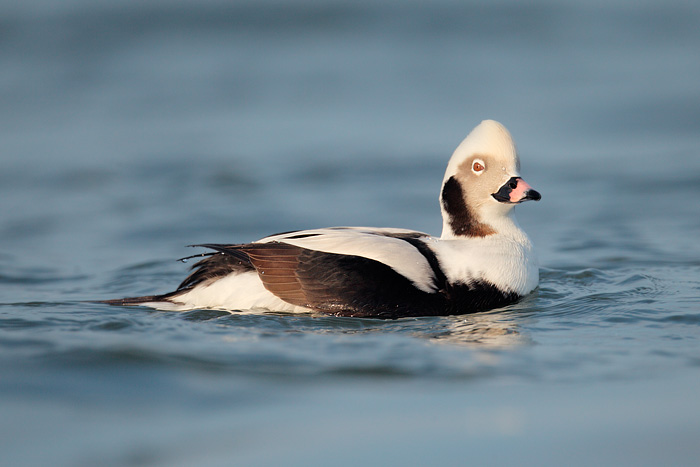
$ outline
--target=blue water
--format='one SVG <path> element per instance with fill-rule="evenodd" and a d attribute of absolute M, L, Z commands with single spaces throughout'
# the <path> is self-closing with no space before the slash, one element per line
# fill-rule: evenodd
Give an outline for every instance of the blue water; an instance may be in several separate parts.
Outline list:
<path fill-rule="evenodd" d="M 29 1 L 0 4 L 0 464 L 90 466 L 261 465 L 696 465 L 700 460 L 700 242 L 700 27 L 700 6 L 681 1 L 528 2 L 262 1 Z M 474 315 L 381 321 L 306 315 L 238 315 L 209 310 L 175 313 L 93 304 L 93 300 L 170 291 L 186 275 L 188 266 L 174 260 L 195 252 L 187 244 L 246 242 L 278 231 L 339 225 L 394 226 L 440 234 L 437 197 L 446 161 L 466 133 L 484 118 L 498 119 L 509 128 L 519 146 L 525 179 L 543 195 L 543 201 L 519 206 L 517 216 L 540 254 L 542 284 L 532 296 L 506 309 Z"/>

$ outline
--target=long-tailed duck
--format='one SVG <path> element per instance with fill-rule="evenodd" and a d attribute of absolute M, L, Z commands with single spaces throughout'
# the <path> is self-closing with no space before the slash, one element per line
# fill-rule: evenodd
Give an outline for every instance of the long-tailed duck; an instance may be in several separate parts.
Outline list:
<path fill-rule="evenodd" d="M 273 235 L 248 244 L 212 244 L 194 245 L 212 250 L 193 266 L 193 272 L 171 293 L 106 301 L 115 305 L 141 305 L 167 310 L 187 310 L 203 308 L 289 312 L 315 311 L 340 316 L 383 318 L 461 314 L 483 311 L 511 304 L 535 289 L 539 279 L 538 267 L 528 238 L 513 216 L 513 206 L 527 200 L 538 200 L 542 197 L 519 176 L 519 159 L 509 132 L 498 122 L 487 120 L 480 123 L 459 145 L 448 163 L 440 194 L 443 228 L 440 238 L 406 229 L 343 227 L 297 231 Z"/>

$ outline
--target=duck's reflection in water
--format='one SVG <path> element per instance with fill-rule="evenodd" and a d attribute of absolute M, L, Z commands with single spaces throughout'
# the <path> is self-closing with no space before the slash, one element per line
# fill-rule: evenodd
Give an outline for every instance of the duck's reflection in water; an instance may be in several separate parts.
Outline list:
<path fill-rule="evenodd" d="M 490 312 L 470 315 L 447 317 L 425 333 L 416 333 L 421 337 L 427 338 L 436 343 L 455 345 L 461 345 L 493 348 L 508 347 L 531 344 L 532 340 L 529 336 L 522 333 L 518 325 L 520 321 L 515 312 Z"/>

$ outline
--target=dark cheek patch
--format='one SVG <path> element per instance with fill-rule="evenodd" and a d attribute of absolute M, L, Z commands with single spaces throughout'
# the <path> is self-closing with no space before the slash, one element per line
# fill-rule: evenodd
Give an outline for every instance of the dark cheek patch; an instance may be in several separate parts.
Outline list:
<path fill-rule="evenodd" d="M 455 235 L 477 237 L 485 237 L 496 232 L 489 226 L 480 222 L 467 206 L 464 199 L 464 193 L 460 184 L 454 177 L 450 177 L 446 182 L 441 193 L 442 204 L 449 218 L 450 225 Z"/>

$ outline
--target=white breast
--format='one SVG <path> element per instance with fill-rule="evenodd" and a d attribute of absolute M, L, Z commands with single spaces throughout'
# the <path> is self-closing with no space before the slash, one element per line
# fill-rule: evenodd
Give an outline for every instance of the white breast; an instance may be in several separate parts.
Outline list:
<path fill-rule="evenodd" d="M 527 237 L 516 239 L 497 234 L 486 237 L 435 241 L 429 244 L 435 252 L 449 283 L 469 283 L 473 281 L 486 280 L 501 290 L 525 295 L 535 289 L 539 281 L 539 275 L 537 262 L 532 252 L 532 247 Z"/>

